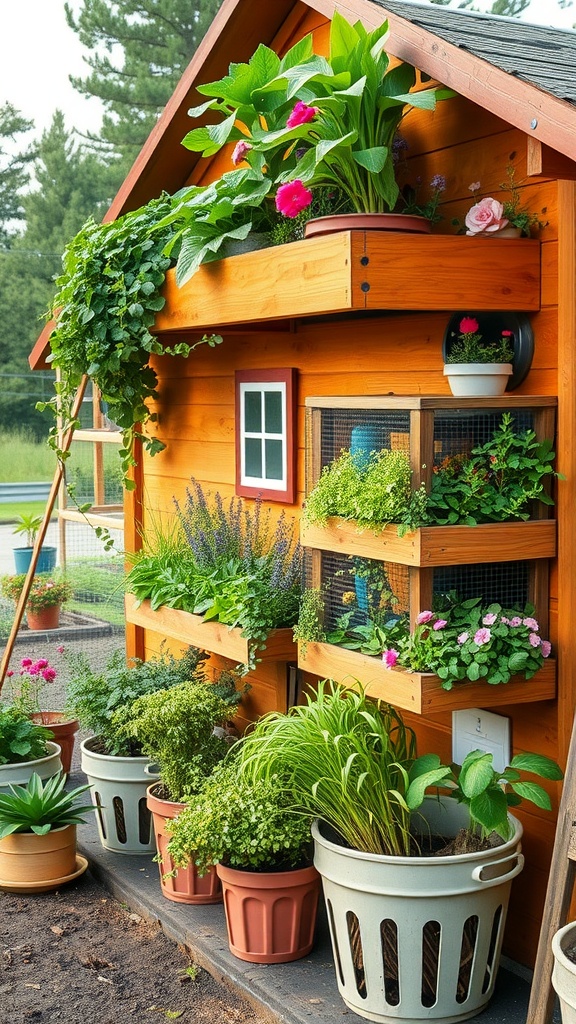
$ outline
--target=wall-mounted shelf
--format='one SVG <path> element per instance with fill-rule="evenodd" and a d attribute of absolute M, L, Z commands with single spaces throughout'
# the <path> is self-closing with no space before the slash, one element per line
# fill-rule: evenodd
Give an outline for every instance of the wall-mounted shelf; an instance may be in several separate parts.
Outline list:
<path fill-rule="evenodd" d="M 181 288 L 177 287 L 174 270 L 169 271 L 164 288 L 166 305 L 157 315 L 154 328 L 158 332 L 198 329 L 358 311 L 394 310 L 398 311 L 421 310 L 438 311 L 470 308 L 475 311 L 537 311 L 540 307 L 540 242 L 533 239 L 489 239 L 450 235 L 417 235 L 355 230 L 317 237 L 239 255 L 205 265 Z"/>

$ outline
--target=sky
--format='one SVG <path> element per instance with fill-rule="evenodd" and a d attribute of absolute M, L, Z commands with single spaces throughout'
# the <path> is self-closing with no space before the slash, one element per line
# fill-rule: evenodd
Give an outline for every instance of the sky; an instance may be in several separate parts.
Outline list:
<path fill-rule="evenodd" d="M 86 99 L 73 88 L 68 79 L 69 74 L 84 77 L 88 70 L 82 58 L 83 50 L 77 36 L 66 24 L 64 13 L 64 0 L 0 0 L 0 38 L 2 45 L 0 61 L 0 106 L 9 101 L 27 118 L 34 120 L 37 134 L 49 127 L 55 109 L 62 109 L 68 129 L 76 128 L 80 131 L 97 130 L 100 124 L 102 107 L 96 98 Z M 564 28 L 571 28 L 576 20 L 576 6 L 561 11 L 553 0 L 532 0 L 530 7 L 524 14 L 524 20 Z M 490 9 L 492 0 L 476 0 L 475 7 L 485 10 Z M 72 7 L 78 9 L 81 5 L 80 0 L 71 0 Z"/>

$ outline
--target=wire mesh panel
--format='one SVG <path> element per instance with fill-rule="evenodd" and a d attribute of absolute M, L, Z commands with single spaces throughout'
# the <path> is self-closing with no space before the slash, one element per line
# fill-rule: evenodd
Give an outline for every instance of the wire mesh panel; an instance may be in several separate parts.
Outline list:
<path fill-rule="evenodd" d="M 364 410 L 335 408 L 337 409 L 323 409 L 321 415 L 320 450 L 313 463 L 320 471 L 331 463 L 344 451 L 350 451 L 357 456 L 357 463 L 364 456 L 367 462 L 371 452 L 383 449 L 410 451 L 410 416 L 408 411 L 398 410 Z M 307 477 L 306 487 L 308 494 L 316 480 L 318 473 L 310 466 L 309 471 L 313 479 Z"/>
<path fill-rule="evenodd" d="M 471 411 L 459 409 L 450 410 L 440 409 L 434 412 L 434 464 L 438 465 L 447 458 L 461 455 L 469 456 L 475 448 L 487 444 L 501 424 L 503 415 L 508 410 L 502 408 Z M 534 429 L 534 418 L 532 408 L 518 408 L 510 411 L 512 418 L 512 428 L 518 433 Z"/>

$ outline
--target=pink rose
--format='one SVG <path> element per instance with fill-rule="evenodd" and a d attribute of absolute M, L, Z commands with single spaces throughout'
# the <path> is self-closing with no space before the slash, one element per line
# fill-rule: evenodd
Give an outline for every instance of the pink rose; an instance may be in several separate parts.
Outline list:
<path fill-rule="evenodd" d="M 486 197 L 472 207 L 466 215 L 465 222 L 467 229 L 466 235 L 475 235 L 481 233 L 493 233 L 504 227 L 509 223 L 508 219 L 503 217 L 503 207 L 501 203 L 489 197 Z"/>
<path fill-rule="evenodd" d="M 313 196 L 311 191 L 305 188 L 300 178 L 282 185 L 278 189 L 276 197 L 276 208 L 280 213 L 289 218 L 294 218 L 303 210 L 309 206 L 312 201 Z"/>
<path fill-rule="evenodd" d="M 384 664 L 386 668 L 390 669 L 395 666 L 399 656 L 398 652 L 393 649 L 388 649 L 383 652 L 382 659 Z"/>
<path fill-rule="evenodd" d="M 546 658 L 550 656 L 551 650 L 551 644 L 548 640 L 544 640 L 541 642 L 540 649 L 543 657 Z"/>
<path fill-rule="evenodd" d="M 475 333 L 478 331 L 479 327 L 477 320 L 471 317 L 464 317 L 460 322 L 459 328 L 462 334 Z"/>
<path fill-rule="evenodd" d="M 474 636 L 474 643 L 478 646 L 488 643 L 491 639 L 491 633 L 489 629 L 485 628 L 481 628 L 477 630 Z"/>
<path fill-rule="evenodd" d="M 247 154 L 254 147 L 249 143 L 240 139 L 234 148 L 232 155 L 232 163 L 236 166 L 244 160 Z"/>
<path fill-rule="evenodd" d="M 305 103 L 299 100 L 294 107 L 286 122 L 288 128 L 293 128 L 312 121 L 318 112 L 318 108 L 309 106 Z"/>
<path fill-rule="evenodd" d="M 433 617 L 433 612 L 429 610 L 421 611 L 416 618 L 416 625 L 422 625 L 428 623 Z"/>

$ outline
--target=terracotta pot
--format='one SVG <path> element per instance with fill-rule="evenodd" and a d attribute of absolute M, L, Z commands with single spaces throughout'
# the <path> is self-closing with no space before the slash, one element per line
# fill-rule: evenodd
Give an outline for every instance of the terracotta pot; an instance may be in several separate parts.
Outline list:
<path fill-rule="evenodd" d="M 37 724 L 46 726 L 53 733 L 55 741 L 61 748 L 61 759 L 63 771 L 68 775 L 71 769 L 71 763 L 74 746 L 75 735 L 79 728 L 79 720 L 69 719 L 61 712 L 43 711 L 31 715 L 32 720 Z"/>
<path fill-rule="evenodd" d="M 57 605 L 34 612 L 28 609 L 26 611 L 26 618 L 29 629 L 33 631 L 57 629 L 60 618 L 60 606 Z"/>
<path fill-rule="evenodd" d="M 342 231 L 355 230 L 374 230 L 407 233 L 430 233 L 433 225 L 427 218 L 417 215 L 386 213 L 350 213 L 348 214 L 337 214 L 316 218 L 311 218 L 305 225 L 304 234 L 306 238 Z"/>
<path fill-rule="evenodd" d="M 185 808 L 186 804 L 164 800 L 157 795 L 160 785 L 155 783 L 147 789 L 147 806 L 152 815 L 154 833 L 159 862 L 160 883 L 163 896 L 172 901 L 190 904 L 214 904 L 222 901 L 222 887 L 214 867 L 204 876 L 199 876 L 195 865 L 191 863 L 184 868 L 178 868 L 173 876 L 174 864 L 166 849 L 171 836 L 166 831 L 166 821 L 173 819 Z"/>
<path fill-rule="evenodd" d="M 219 864 L 215 866 L 222 883 L 230 950 L 238 958 L 245 961 L 269 964 L 290 962 L 306 956 L 312 948 L 320 887 L 320 879 L 315 867 L 307 867 L 290 871 L 263 873 L 234 869 Z"/>
<path fill-rule="evenodd" d="M 0 840 L 0 888 L 15 892 L 44 892 L 58 888 L 63 884 L 76 878 L 86 870 L 89 862 L 76 854 L 76 825 L 70 825 L 62 828 L 52 830 L 45 835 L 40 836 L 33 833 L 15 833 Z"/>

